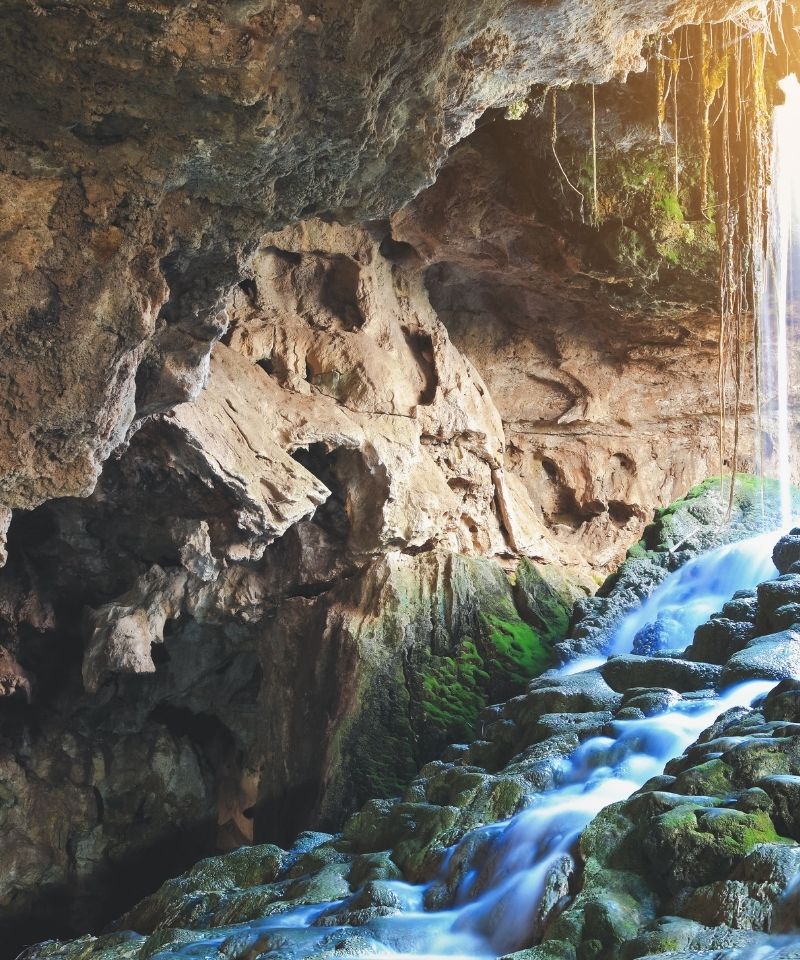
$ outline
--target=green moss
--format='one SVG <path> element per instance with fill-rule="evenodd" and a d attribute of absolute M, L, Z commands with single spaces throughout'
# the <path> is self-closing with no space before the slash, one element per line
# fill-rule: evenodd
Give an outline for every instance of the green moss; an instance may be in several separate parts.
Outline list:
<path fill-rule="evenodd" d="M 488 614 L 485 619 L 490 628 L 489 643 L 499 655 L 500 669 L 507 671 L 511 678 L 521 683 L 539 674 L 551 663 L 551 647 L 527 624 L 520 620 L 512 621 L 505 620 Z"/>
<path fill-rule="evenodd" d="M 607 150 L 598 157 L 597 166 L 598 202 L 596 224 L 600 240 L 611 260 L 625 272 L 644 281 L 656 279 L 662 268 L 678 268 L 704 282 L 715 274 L 717 252 L 714 237 L 687 220 L 685 210 L 691 208 L 690 195 L 694 195 L 694 183 L 699 171 L 687 166 L 681 177 L 680 194 L 676 192 L 671 151 L 663 145 L 644 150 Z M 594 172 L 590 154 L 583 153 L 573 159 L 578 166 L 578 187 L 587 196 L 592 195 Z"/>
<path fill-rule="evenodd" d="M 450 656 L 431 658 L 429 669 L 422 675 L 423 697 L 423 708 L 429 721 L 444 730 L 453 731 L 459 740 L 470 738 L 473 733 L 478 715 L 486 702 L 482 689 L 491 676 L 484 668 L 484 662 L 474 642 L 470 639 L 465 639 L 455 657 Z"/>
<path fill-rule="evenodd" d="M 673 192 L 666 192 L 662 198 L 658 201 L 658 205 L 664 212 L 668 219 L 673 220 L 679 223 L 684 223 L 684 216 L 678 196 Z"/>
<path fill-rule="evenodd" d="M 565 637 L 574 600 L 586 594 L 556 570 L 528 561 L 520 562 L 513 586 L 497 562 L 453 554 L 439 558 L 434 579 L 426 567 L 403 566 L 393 579 L 391 595 L 359 639 L 360 644 L 380 653 L 371 672 L 363 672 L 357 697 L 358 708 L 348 728 L 343 724 L 330 752 L 335 766 L 341 756 L 350 778 L 343 788 L 360 803 L 372 797 L 398 796 L 420 766 L 440 753 L 448 743 L 470 741 L 481 737 L 479 715 L 486 706 L 511 697 L 550 664 L 552 643 Z"/>
<path fill-rule="evenodd" d="M 521 619 L 506 619 L 494 614 L 483 614 L 481 618 L 483 627 L 478 645 L 472 638 L 465 638 L 454 656 L 431 657 L 422 676 L 423 708 L 428 722 L 446 732 L 450 739 L 468 740 L 476 737 L 478 715 L 490 699 L 490 691 L 498 691 L 495 699 L 508 689 L 520 685 L 543 671 L 551 663 L 551 645 Z"/>
<path fill-rule="evenodd" d="M 713 759 L 689 769 L 679 777 L 680 791 L 693 795 L 724 798 L 731 792 L 731 769 L 721 759 Z"/>
<path fill-rule="evenodd" d="M 505 119 L 510 120 L 519 120 L 527 114 L 529 109 L 529 104 L 524 98 L 515 101 L 506 108 L 504 112 Z"/>

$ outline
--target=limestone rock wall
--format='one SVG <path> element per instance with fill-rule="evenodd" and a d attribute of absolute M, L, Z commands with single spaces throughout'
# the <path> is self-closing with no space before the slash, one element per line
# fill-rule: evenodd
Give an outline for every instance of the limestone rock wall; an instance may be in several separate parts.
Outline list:
<path fill-rule="evenodd" d="M 671 191 L 669 145 L 660 144 L 652 111 L 655 79 L 632 78 L 624 87 L 598 93 L 599 221 L 593 222 L 591 211 L 591 89 L 558 94 L 562 119 L 556 144 L 551 143 L 552 98 L 518 122 L 488 123 L 452 152 L 436 183 L 391 218 L 392 238 L 417 252 L 431 303 L 453 342 L 479 371 L 504 423 L 504 475 L 545 524 L 552 549 L 563 562 L 610 569 L 639 536 L 654 507 L 667 505 L 703 478 L 719 473 L 717 367 L 719 322 L 715 281 L 716 248 L 701 219 L 683 210 Z M 746 358 L 739 468 L 752 466 L 752 395 Z M 586 193 L 581 205 L 569 184 L 578 182 Z M 606 178 L 604 171 L 623 168 L 627 177 Z M 636 237 L 637 258 L 631 258 L 631 233 Z"/>

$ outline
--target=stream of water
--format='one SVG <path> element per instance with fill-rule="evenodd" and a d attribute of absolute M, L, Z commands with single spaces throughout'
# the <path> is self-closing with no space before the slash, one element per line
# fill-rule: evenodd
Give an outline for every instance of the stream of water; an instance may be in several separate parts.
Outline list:
<path fill-rule="evenodd" d="M 687 700 L 651 718 L 615 722 L 609 735 L 590 738 L 561 762 L 555 787 L 535 797 L 530 807 L 507 821 L 487 825 L 463 838 L 447 855 L 437 878 L 425 886 L 392 882 L 392 891 L 404 905 L 402 911 L 354 928 L 315 925 L 315 921 L 347 905 L 346 900 L 293 910 L 244 925 L 254 938 L 271 931 L 284 943 L 274 954 L 306 956 L 330 941 L 331 934 L 358 936 L 373 942 L 369 956 L 492 958 L 528 943 L 548 874 L 557 860 L 569 854 L 583 828 L 604 806 L 629 796 L 650 778 L 661 773 L 667 760 L 681 754 L 720 713 L 734 705 L 748 705 L 774 684 L 762 681 L 747 683 L 705 700 Z M 676 623 L 671 638 L 684 647 L 691 641 L 693 630 L 738 589 L 748 588 L 776 574 L 770 554 L 779 533 L 773 532 L 721 547 L 695 559 L 668 577 L 659 588 L 621 623 L 611 645 L 616 652 L 628 651 L 638 629 L 665 616 Z M 467 871 L 448 910 L 427 911 L 423 907 L 431 887 L 444 882 L 451 862 L 489 844 L 492 855 L 481 857 L 481 865 Z M 183 946 L 182 956 L 200 956 L 242 928 L 215 929 L 206 940 Z M 552 674 L 576 672 L 568 667 Z"/>
<path fill-rule="evenodd" d="M 652 718 L 616 721 L 606 735 L 591 738 L 560 762 L 554 787 L 535 796 L 527 809 L 507 821 L 487 825 L 467 835 L 447 853 L 438 876 L 426 886 L 395 882 L 390 887 L 403 910 L 354 928 L 315 925 L 318 920 L 347 906 L 346 900 L 300 908 L 235 927 L 215 930 L 204 940 L 179 948 L 181 955 L 200 957 L 233 935 L 245 933 L 255 939 L 270 933 L 275 944 L 273 955 L 303 957 L 330 943 L 332 935 L 358 937 L 365 946 L 360 956 L 493 958 L 530 943 L 548 876 L 559 860 L 570 854 L 582 830 L 606 805 L 625 798 L 662 770 L 668 760 L 681 754 L 718 715 L 734 705 L 748 705 L 774 684 L 758 680 L 705 699 L 687 700 Z M 782 83 L 787 102 L 775 110 L 773 170 L 769 204 L 768 253 L 762 268 L 762 293 L 759 314 L 759 404 L 762 420 L 760 471 L 780 480 L 782 530 L 791 524 L 790 342 L 796 303 L 800 303 L 800 186 L 795 168 L 800 151 L 800 85 L 793 76 Z M 636 634 L 646 625 L 660 619 L 671 648 L 682 649 L 691 642 L 693 631 L 739 589 L 750 588 L 776 574 L 770 554 L 780 532 L 774 531 L 700 555 L 669 576 L 616 630 L 608 653 L 630 653 Z M 445 888 L 452 865 L 467 866 L 447 909 L 425 910 L 432 888 Z M 596 661 L 569 664 L 557 673 L 564 675 L 593 669 Z"/>

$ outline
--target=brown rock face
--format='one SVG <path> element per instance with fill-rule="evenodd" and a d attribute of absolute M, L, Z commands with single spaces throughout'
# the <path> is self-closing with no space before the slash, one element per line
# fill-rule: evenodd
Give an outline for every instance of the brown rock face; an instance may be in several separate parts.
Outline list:
<path fill-rule="evenodd" d="M 382 215 L 394 210 L 432 180 L 448 149 L 468 133 L 485 108 L 509 103 L 535 83 L 603 81 L 639 66 L 643 36 L 684 22 L 731 15 L 731 4 L 699 0 L 664 5 L 640 0 L 626 6 L 556 2 L 533 6 L 513 0 L 473 0 L 436 6 L 412 0 L 393 10 L 380 0 L 343 4 L 327 0 L 310 10 L 289 2 L 147 2 L 111 7 L 97 0 L 77 5 L 58 0 L 14 0 L 6 5 L 0 67 L 5 98 L 0 163 L 0 225 L 5 245 L 2 273 L 4 349 L 0 365 L 0 408 L 5 424 L 0 449 L 0 503 L 25 509 L 54 496 L 86 494 L 93 487 L 105 458 L 121 443 L 137 417 L 198 395 L 212 342 L 225 327 L 224 298 L 248 261 L 262 232 L 322 212 L 345 218 Z"/>
<path fill-rule="evenodd" d="M 107 4 L 11 0 L 0 51 L 5 107 L 0 143 L 0 230 L 4 239 L 0 371 L 0 536 L 9 558 L 0 576 L 0 805 L 0 927 L 9 944 L 95 927 L 200 855 L 255 839 L 286 840 L 299 829 L 332 826 L 366 797 L 391 795 L 446 743 L 473 737 L 481 708 L 516 691 L 546 664 L 551 644 L 565 631 L 570 603 L 636 539 L 650 512 L 715 470 L 715 321 L 703 258 L 641 282 L 682 230 L 660 222 L 643 259 L 624 224 L 589 227 L 565 200 L 553 159 L 547 115 L 512 124 L 486 109 L 507 105 L 535 83 L 601 82 L 637 66 L 645 33 L 733 11 L 718 3 L 537 4 L 492 0 L 432 4 L 220 2 Z M 600 144 L 636 128 L 626 151 L 662 149 L 624 110 L 634 88 L 608 84 Z M 563 136 L 577 156 L 587 145 L 579 90 Z"/>
<path fill-rule="evenodd" d="M 713 254 L 709 245 L 688 248 L 676 265 L 662 259 L 659 274 L 647 276 L 609 241 L 614 224 L 598 229 L 554 215 L 553 157 L 544 119 L 530 118 L 514 124 L 488 124 L 452 153 L 436 184 L 391 218 L 392 238 L 418 251 L 430 301 L 454 344 L 478 368 L 504 424 L 504 474 L 522 502 L 544 522 L 552 549 L 563 561 L 602 568 L 619 562 L 627 546 L 638 537 L 654 506 L 668 504 L 702 478 L 719 472 L 715 370 L 719 321 L 714 309 Z M 604 109 L 605 126 L 627 129 L 630 142 L 620 162 L 632 163 L 630 153 L 659 156 L 649 129 L 625 127 L 620 114 L 636 91 L 631 84 Z M 752 441 L 746 425 L 739 453 L 746 468 Z M 586 141 L 590 128 L 574 131 L 571 138 Z M 746 387 L 745 426 L 752 409 Z M 655 224 L 637 223 L 643 235 Z M 704 256 L 707 274 L 696 273 Z M 569 126 L 560 142 L 570 144 Z M 528 553 L 524 540 L 514 546 Z M 574 93 L 578 106 L 586 94 Z"/>

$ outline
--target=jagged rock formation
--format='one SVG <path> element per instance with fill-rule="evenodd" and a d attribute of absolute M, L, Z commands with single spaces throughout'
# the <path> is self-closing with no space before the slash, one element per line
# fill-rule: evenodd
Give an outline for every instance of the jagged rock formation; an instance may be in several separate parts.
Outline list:
<path fill-rule="evenodd" d="M 431 306 L 436 257 L 421 238 L 422 257 L 395 235 L 423 222 L 436 198 L 424 196 L 401 220 L 347 228 L 314 220 L 267 235 L 251 258 L 248 275 L 225 302 L 228 330 L 210 356 L 208 383 L 197 399 L 147 419 L 107 466 L 91 498 L 59 500 L 18 516 L 10 530 L 10 561 L 0 581 L 9 693 L 16 719 L 6 732 L 6 777 L 15 802 L 7 824 L 16 860 L 4 903 L 10 928 L 37 931 L 37 917 L 46 910 L 58 932 L 88 928 L 142 894 L 153 879 L 144 866 L 157 849 L 161 876 L 183 867 L 192 856 L 252 839 L 285 841 L 307 825 L 331 827 L 368 796 L 390 795 L 448 742 L 475 736 L 478 713 L 540 671 L 567 628 L 568 608 L 585 589 L 587 567 L 605 568 L 640 531 L 650 504 L 712 470 L 710 454 L 681 462 L 680 450 L 699 419 L 678 419 L 669 481 L 652 456 L 652 441 L 599 439 L 618 430 L 614 412 L 601 413 L 616 382 L 607 377 L 592 385 L 595 412 L 564 424 L 539 393 L 530 401 L 549 440 L 523 439 L 496 406 L 495 392 L 510 411 L 516 389 L 490 388 Z M 693 365 L 682 372 L 699 393 L 712 361 L 710 340 L 687 333 Z M 35 771 L 48 769 L 65 727 L 72 731 L 70 788 Z M 564 355 L 538 355 L 520 361 L 552 379 L 564 378 Z M 488 203 L 503 178 L 489 156 L 474 183 L 488 180 L 480 201 Z M 573 443 L 580 432 L 579 449 L 558 459 L 558 477 L 547 474 L 552 442 Z M 631 383 L 652 384 L 655 374 L 648 358 L 626 368 Z M 540 561 L 580 564 L 577 589 Z M 522 232 L 539 230 L 534 210 L 517 220 Z M 24 812 L 35 804 L 49 814 L 33 822 Z M 713 436 L 714 419 L 707 409 L 701 434 Z M 135 776 L 140 762 L 152 772 L 143 784 Z M 566 345 L 576 334 L 570 319 L 562 336 Z M 512 202 L 501 192 L 501 224 Z M 475 363 L 485 362 L 494 349 L 475 351 Z M 513 588 L 500 563 L 517 569 Z M 175 780 L 170 763 L 190 771 Z M 442 305 L 442 314 L 455 331 L 459 325 Z M 638 288 L 627 308 L 642 307 Z"/>
<path fill-rule="evenodd" d="M 639 281 L 614 282 L 627 265 L 606 257 L 604 272 L 587 281 L 598 242 L 509 178 L 502 157 L 532 151 L 540 130 L 533 120 L 510 153 L 511 123 L 497 119 L 451 156 L 441 182 L 389 221 L 346 227 L 314 219 L 267 234 L 250 252 L 247 274 L 223 302 L 226 330 L 207 360 L 208 382 L 199 396 L 158 415 L 156 404 L 106 466 L 91 497 L 59 499 L 17 516 L 9 531 L 10 561 L 1 577 L 4 707 L 14 718 L 4 730 L 4 773 L 11 798 L 7 832 L 15 866 L 4 895 L 5 924 L 24 938 L 36 938 L 43 911 L 60 934 L 93 926 L 145 892 L 155 877 L 181 869 L 193 856 L 253 839 L 285 841 L 306 826 L 338 826 L 342 816 L 369 796 L 390 795 L 449 741 L 472 738 L 483 706 L 509 695 L 540 669 L 566 630 L 569 607 L 638 535 L 652 507 L 713 470 L 714 413 L 703 394 L 715 361 L 708 314 L 674 306 L 645 315 L 649 294 Z M 493 308 L 483 307 L 477 329 L 500 331 L 509 316 L 509 285 L 529 298 L 517 315 L 550 318 L 500 337 L 517 359 L 512 367 L 496 341 L 476 340 L 452 293 L 483 298 L 490 283 L 499 291 Z M 604 340 L 582 340 L 578 311 L 590 311 L 591 327 L 609 331 L 625 309 L 648 342 L 634 349 L 631 320 L 609 362 Z M 69 781 L 47 776 L 65 729 L 71 730 Z M 637 422 L 631 425 L 615 399 L 620 371 L 636 394 Z M 648 408 L 672 418 L 655 458 Z M 570 244 L 585 264 L 551 253 Z M 551 565 L 571 567 L 572 586 Z M 191 349 L 208 354 L 201 336 Z M 558 307 L 568 295 L 579 307 Z"/>
<path fill-rule="evenodd" d="M 229 302 L 230 332 L 211 357 L 209 384 L 199 398 L 141 426 L 126 451 L 107 466 L 91 498 L 59 500 L 17 518 L 9 536 L 10 560 L 2 576 L 5 641 L 34 679 L 7 685 L 21 707 L 6 734 L 5 776 L 11 799 L 4 823 L 14 867 L 3 892 L 6 923 L 16 936 L 34 937 L 43 912 L 62 930 L 93 927 L 153 884 L 146 866 L 158 850 L 158 871 L 173 871 L 198 853 L 257 839 L 285 839 L 309 824 L 332 825 L 367 796 L 391 794 L 448 741 L 474 735 L 478 713 L 487 703 L 507 696 L 548 663 L 552 643 L 563 636 L 577 591 L 557 572 L 523 560 L 513 586 L 493 556 L 513 557 L 505 530 L 519 530 L 534 556 L 551 556 L 543 522 L 503 482 L 503 425 L 477 373 L 453 346 L 422 293 L 405 286 L 368 232 L 313 223 L 267 238 L 250 277 Z M 58 754 L 64 728 L 71 730 L 69 783 L 41 774 Z M 33 806 L 48 814 L 31 821 Z"/>

